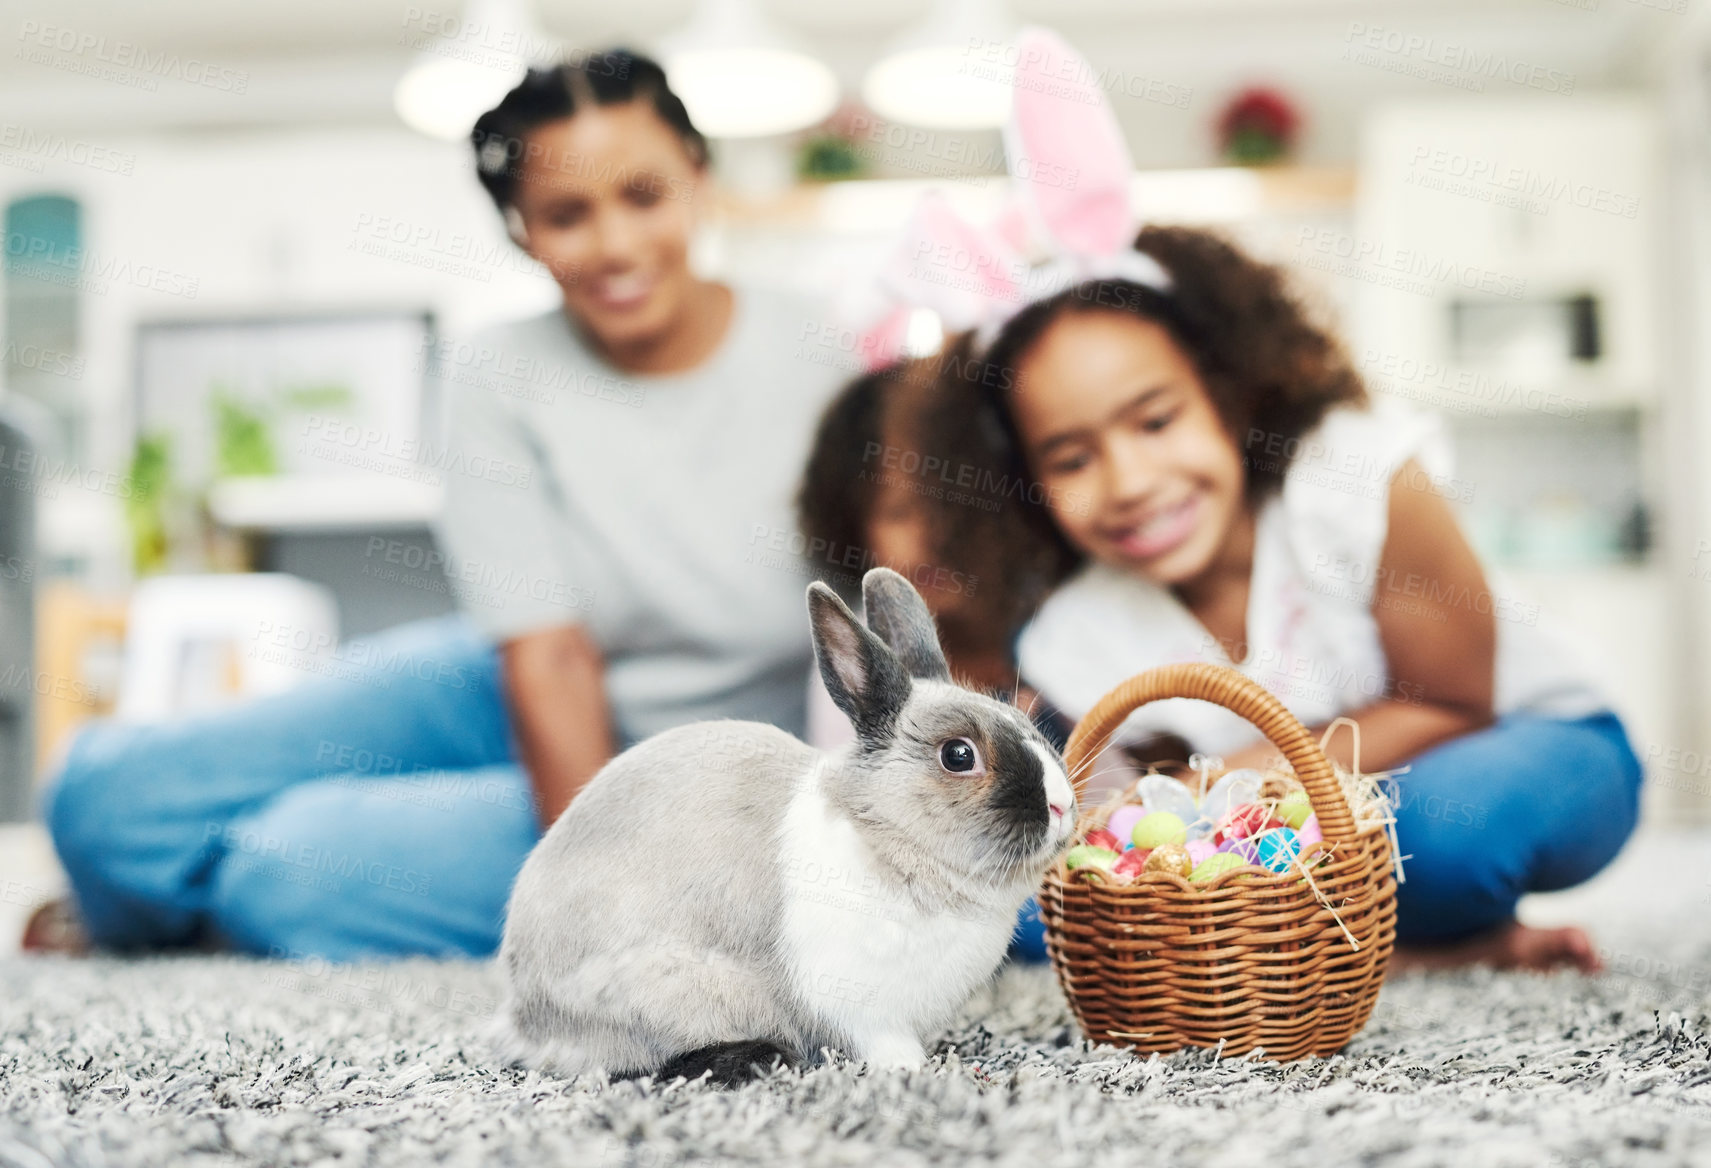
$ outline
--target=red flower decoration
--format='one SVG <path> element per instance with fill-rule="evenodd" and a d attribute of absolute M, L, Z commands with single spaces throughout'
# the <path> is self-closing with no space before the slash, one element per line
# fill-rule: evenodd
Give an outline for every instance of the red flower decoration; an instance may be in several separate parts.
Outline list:
<path fill-rule="evenodd" d="M 1277 90 L 1261 87 L 1254 87 L 1243 91 L 1230 101 L 1219 116 L 1217 126 L 1221 153 L 1230 160 L 1242 164 L 1274 162 L 1286 156 L 1292 150 L 1301 119 L 1293 103 Z"/>

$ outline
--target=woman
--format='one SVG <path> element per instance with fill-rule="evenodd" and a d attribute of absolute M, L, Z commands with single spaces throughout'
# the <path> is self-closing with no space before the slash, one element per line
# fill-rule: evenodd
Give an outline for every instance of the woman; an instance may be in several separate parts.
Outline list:
<path fill-rule="evenodd" d="M 47 818 L 92 940 L 113 947 L 164 946 L 212 938 L 248 951 L 341 958 L 415 953 L 488 954 L 496 946 L 509 883 L 540 832 L 617 749 L 676 723 L 711 717 L 759 718 L 800 733 L 810 649 L 797 562 L 760 554 L 792 538 L 791 489 L 838 371 L 795 356 L 811 308 L 788 297 L 733 289 L 690 271 L 688 245 L 706 197 L 708 149 L 655 62 L 617 50 L 530 74 L 473 129 L 477 171 L 519 245 L 551 272 L 563 292 L 563 310 L 494 328 L 442 351 L 449 415 L 443 540 L 451 583 L 469 619 L 406 627 L 348 657 L 346 674 L 228 713 L 165 726 L 97 726 L 74 740 L 48 801 Z M 672 841 L 636 841 L 668 856 Z"/>

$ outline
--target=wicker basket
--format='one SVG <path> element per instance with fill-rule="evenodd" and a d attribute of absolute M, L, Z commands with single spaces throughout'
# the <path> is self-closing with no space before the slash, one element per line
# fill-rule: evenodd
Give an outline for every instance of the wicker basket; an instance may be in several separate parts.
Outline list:
<path fill-rule="evenodd" d="M 1232 668 L 1186 663 L 1139 674 L 1105 696 L 1074 730 L 1065 757 L 1080 792 L 1090 758 L 1134 709 L 1158 699 L 1191 698 L 1217 703 L 1250 720 L 1283 753 L 1306 788 L 1331 856 L 1312 870 L 1312 885 L 1297 871 L 1276 874 L 1249 867 L 1197 884 L 1173 874 L 1147 873 L 1127 885 L 1070 875 L 1061 863 L 1048 874 L 1040 899 L 1051 960 L 1086 1037 L 1147 1052 L 1218 1046 L 1228 1055 L 1256 1052 L 1277 1061 L 1334 1053 L 1362 1028 L 1374 1008 L 1394 941 L 1395 886 L 1389 837 L 1381 826 L 1359 832 L 1330 762 L 1306 728 L 1269 692 Z"/>

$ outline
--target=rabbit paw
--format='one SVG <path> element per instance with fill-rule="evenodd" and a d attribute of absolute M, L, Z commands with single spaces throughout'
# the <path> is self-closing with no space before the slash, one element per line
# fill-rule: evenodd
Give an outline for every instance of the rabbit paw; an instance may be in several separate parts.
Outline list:
<path fill-rule="evenodd" d="M 888 1034 L 873 1037 L 861 1046 L 860 1057 L 871 1067 L 877 1069 L 892 1069 L 917 1067 L 925 1063 L 927 1056 L 922 1042 L 912 1034 Z"/>

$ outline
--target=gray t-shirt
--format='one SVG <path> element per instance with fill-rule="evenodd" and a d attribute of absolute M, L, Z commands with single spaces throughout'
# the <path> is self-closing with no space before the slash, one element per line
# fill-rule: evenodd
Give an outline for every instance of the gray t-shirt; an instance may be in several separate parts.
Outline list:
<path fill-rule="evenodd" d="M 451 586 L 473 622 L 497 640 L 566 624 L 585 624 L 606 657 L 606 688 L 620 735 L 628 743 L 684 722 L 721 717 L 763 720 L 801 734 L 804 718 L 804 677 L 812 661 L 793 501 L 823 407 L 850 373 L 815 360 L 797 341 L 818 317 L 811 302 L 780 293 L 738 289 L 731 326 L 719 349 L 698 368 L 676 376 L 635 376 L 619 372 L 582 344 L 562 311 L 488 328 L 464 344 L 446 343 L 436 355 L 448 411 L 446 501 L 440 532 Z"/>

